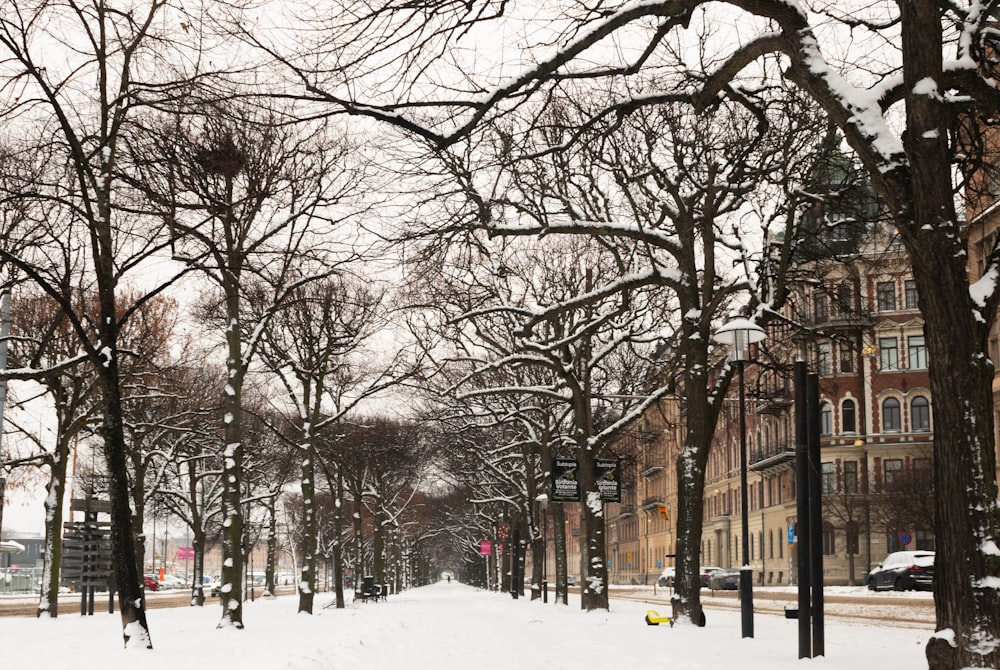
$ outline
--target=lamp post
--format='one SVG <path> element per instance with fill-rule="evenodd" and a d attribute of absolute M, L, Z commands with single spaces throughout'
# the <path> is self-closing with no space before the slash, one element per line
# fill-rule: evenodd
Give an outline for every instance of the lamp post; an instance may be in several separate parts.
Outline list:
<path fill-rule="evenodd" d="M 717 331 L 714 337 L 715 341 L 731 347 L 731 359 L 737 363 L 739 395 L 740 469 L 741 493 L 741 509 L 742 563 L 740 569 L 740 586 L 739 590 L 741 607 L 742 637 L 754 637 L 753 624 L 752 573 L 749 561 L 749 520 L 748 497 L 744 366 L 749 357 L 749 345 L 764 340 L 765 331 L 747 318 L 737 318 L 728 322 Z"/>

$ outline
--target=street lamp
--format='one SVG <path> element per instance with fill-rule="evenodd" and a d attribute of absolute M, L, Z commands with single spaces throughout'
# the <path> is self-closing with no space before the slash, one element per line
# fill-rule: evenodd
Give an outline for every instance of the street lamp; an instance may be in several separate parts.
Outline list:
<path fill-rule="evenodd" d="M 743 318 L 737 318 L 728 322 L 717 331 L 714 337 L 715 341 L 731 347 L 730 358 L 737 363 L 739 392 L 740 469 L 741 493 L 742 559 L 740 570 L 740 597 L 741 607 L 742 637 L 754 637 L 753 625 L 752 578 L 751 568 L 749 564 L 749 530 L 745 401 L 744 365 L 749 358 L 749 345 L 763 340 L 766 332 L 750 320 Z"/>

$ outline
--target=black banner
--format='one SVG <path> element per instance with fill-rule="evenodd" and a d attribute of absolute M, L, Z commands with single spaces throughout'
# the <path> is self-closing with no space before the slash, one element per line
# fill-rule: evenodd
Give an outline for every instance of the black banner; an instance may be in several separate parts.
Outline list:
<path fill-rule="evenodd" d="M 581 494 L 578 478 L 578 460 L 569 458 L 553 458 L 551 471 L 552 483 L 551 501 L 559 503 L 566 502 L 580 502 Z M 595 459 L 595 472 L 597 487 L 600 493 L 602 502 L 621 502 L 620 467 L 619 459 Z"/>
<path fill-rule="evenodd" d="M 578 478 L 578 469 L 579 465 L 577 459 L 561 458 L 553 458 L 551 470 L 552 484 L 551 501 L 559 503 L 580 501 L 580 488 Z"/>
<path fill-rule="evenodd" d="M 600 492 L 602 502 L 621 502 L 620 471 L 619 459 L 596 459 L 595 466 L 597 486 Z"/>

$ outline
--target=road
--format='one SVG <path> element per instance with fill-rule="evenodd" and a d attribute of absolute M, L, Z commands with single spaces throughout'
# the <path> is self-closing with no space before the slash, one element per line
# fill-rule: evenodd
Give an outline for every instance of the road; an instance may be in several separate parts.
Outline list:
<path fill-rule="evenodd" d="M 146 599 L 147 609 L 154 609 L 189 606 L 191 597 L 189 591 L 185 589 L 176 589 L 168 591 L 152 592 L 147 592 Z M 27 596 L 21 597 L 0 598 L 0 617 L 11 616 L 37 616 L 38 599 Z M 63 614 L 80 614 L 80 594 L 61 594 L 59 601 L 59 612 Z M 94 608 L 95 613 L 108 611 L 108 595 L 106 591 L 95 595 Z M 276 589 L 279 594 L 293 593 L 294 586 L 283 586 Z M 206 596 L 206 606 L 215 606 L 215 599 Z M 262 591 L 258 586 L 255 591 L 256 597 L 260 597 Z M 117 611 L 117 600 L 115 606 Z"/>
<path fill-rule="evenodd" d="M 934 629 L 935 619 L 933 599 L 930 593 L 894 592 L 874 593 L 856 589 L 839 589 L 833 587 L 824 591 L 824 617 L 829 617 L 879 623 L 884 626 Z M 784 615 L 786 609 L 796 609 L 798 596 L 795 591 L 762 589 L 753 593 L 754 613 Z M 616 590 L 611 591 L 611 597 L 646 602 L 659 607 L 661 612 L 669 612 L 671 589 L 657 589 L 654 594 L 648 589 L 638 591 Z M 713 608 L 739 609 L 740 605 L 737 591 L 714 591 L 703 590 L 701 597 L 703 606 L 709 611 Z"/>

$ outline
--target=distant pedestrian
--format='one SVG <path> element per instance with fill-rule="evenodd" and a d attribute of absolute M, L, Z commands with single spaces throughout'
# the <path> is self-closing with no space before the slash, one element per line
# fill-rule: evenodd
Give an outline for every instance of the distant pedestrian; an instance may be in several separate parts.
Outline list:
<path fill-rule="evenodd" d="M 447 577 L 447 581 L 450 585 L 451 577 L 449 574 Z"/>

